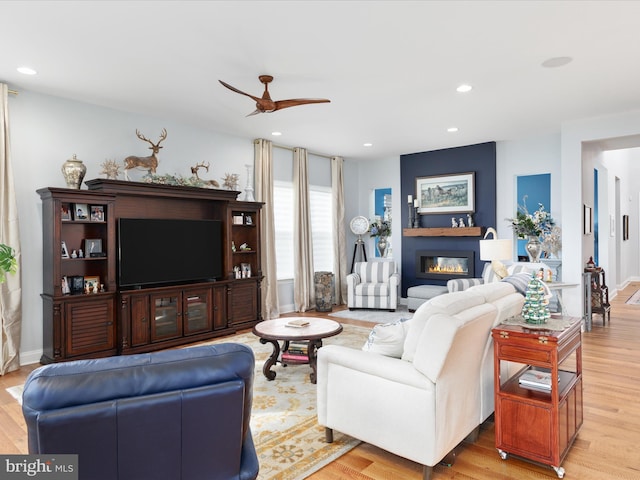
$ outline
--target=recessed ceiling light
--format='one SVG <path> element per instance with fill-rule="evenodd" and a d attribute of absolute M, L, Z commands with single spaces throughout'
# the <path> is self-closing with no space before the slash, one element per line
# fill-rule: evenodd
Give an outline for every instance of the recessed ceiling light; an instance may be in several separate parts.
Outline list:
<path fill-rule="evenodd" d="M 281 136 L 282 134 L 282 133 L 278 131 L 275 131 L 271 133 L 274 136 Z"/>
<path fill-rule="evenodd" d="M 36 70 L 33 69 L 29 67 L 23 66 L 17 68 L 17 71 L 23 74 L 30 75 L 34 75 L 37 73 Z"/>
<path fill-rule="evenodd" d="M 374 145 L 371 143 L 364 143 L 363 146 L 366 147 L 371 147 Z"/>
<path fill-rule="evenodd" d="M 473 87 L 470 85 L 466 84 L 462 84 L 457 87 L 456 91 L 461 93 L 465 93 L 471 91 Z"/>
<path fill-rule="evenodd" d="M 555 57 L 545 60 L 542 64 L 542 66 L 548 68 L 553 68 L 560 67 L 566 65 L 572 61 L 574 59 L 571 57 Z"/>
<path fill-rule="evenodd" d="M 451 127 L 447 129 L 447 132 L 453 133 L 458 132 L 458 127 Z"/>

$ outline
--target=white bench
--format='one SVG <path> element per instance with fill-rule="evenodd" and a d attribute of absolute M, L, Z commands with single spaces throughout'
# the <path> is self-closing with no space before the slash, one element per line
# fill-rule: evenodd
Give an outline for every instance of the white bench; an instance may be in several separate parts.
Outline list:
<path fill-rule="evenodd" d="M 419 285 L 417 286 L 409 287 L 407 290 L 407 305 L 409 311 L 414 311 L 423 303 L 434 297 L 448 292 L 447 286 L 435 285 Z"/>

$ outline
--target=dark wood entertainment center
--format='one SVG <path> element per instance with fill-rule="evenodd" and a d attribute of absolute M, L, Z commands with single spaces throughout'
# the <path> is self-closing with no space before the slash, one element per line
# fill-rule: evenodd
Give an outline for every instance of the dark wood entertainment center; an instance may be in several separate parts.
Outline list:
<path fill-rule="evenodd" d="M 240 192 L 234 191 L 100 179 L 85 181 L 88 190 L 49 187 L 38 190 L 43 206 L 43 352 L 41 363 L 46 363 L 153 351 L 235 333 L 239 329 L 253 326 L 261 320 L 260 288 L 262 277 L 260 255 L 261 203 L 235 200 Z M 117 222 L 119 218 L 218 220 L 222 222 L 223 279 L 214 281 L 127 290 L 119 288 L 117 281 Z M 91 256 L 84 246 L 88 239 L 101 240 L 103 255 Z M 66 293 L 72 279 L 90 280 L 85 291 Z M 237 278 L 233 268 L 243 265 L 250 271 L 244 278 Z M 86 215 L 75 215 L 79 205 Z M 63 241 L 67 249 L 62 252 Z M 63 257 L 67 251 L 71 258 Z"/>

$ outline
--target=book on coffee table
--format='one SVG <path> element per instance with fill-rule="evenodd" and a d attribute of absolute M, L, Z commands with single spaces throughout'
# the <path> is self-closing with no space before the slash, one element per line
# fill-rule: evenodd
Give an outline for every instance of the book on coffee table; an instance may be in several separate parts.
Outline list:
<path fill-rule="evenodd" d="M 295 319 L 288 322 L 287 322 L 286 326 L 298 328 L 301 328 L 309 325 L 310 322 L 304 319 Z"/>

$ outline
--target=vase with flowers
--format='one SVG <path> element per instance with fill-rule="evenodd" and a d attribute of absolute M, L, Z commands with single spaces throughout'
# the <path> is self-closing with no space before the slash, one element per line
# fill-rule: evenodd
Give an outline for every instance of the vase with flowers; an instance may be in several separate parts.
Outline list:
<path fill-rule="evenodd" d="M 507 218 L 518 237 L 528 239 L 527 243 L 525 247 L 530 261 L 536 263 L 540 261 L 540 257 L 543 251 L 543 244 L 541 236 L 544 240 L 547 236 L 554 235 L 554 245 L 560 247 L 556 244 L 559 240 L 558 230 L 554 231 L 555 223 L 549 212 L 546 211 L 543 204 L 539 203 L 538 208 L 535 212 L 529 213 L 526 207 L 526 195 L 523 199 L 523 205 L 518 205 L 518 210 L 515 218 Z"/>
<path fill-rule="evenodd" d="M 376 220 L 370 223 L 370 227 L 369 232 L 371 237 L 377 238 L 376 247 L 378 251 L 380 257 L 385 257 L 388 251 L 388 238 L 391 234 L 391 222 L 380 218 L 377 218 Z"/>

